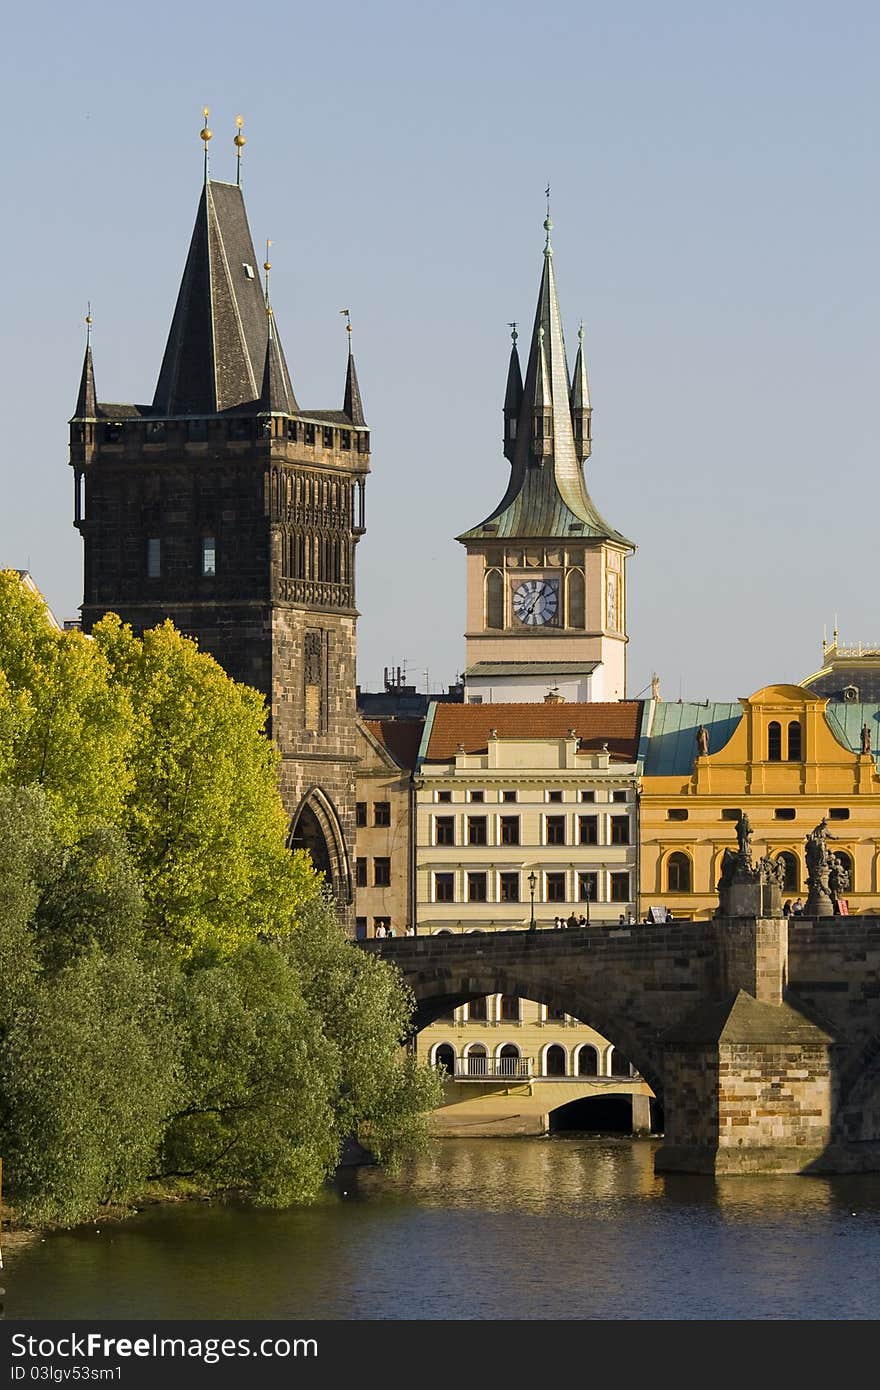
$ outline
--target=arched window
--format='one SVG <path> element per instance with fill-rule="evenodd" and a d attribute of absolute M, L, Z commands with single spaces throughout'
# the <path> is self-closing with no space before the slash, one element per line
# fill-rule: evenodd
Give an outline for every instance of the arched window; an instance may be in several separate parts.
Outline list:
<path fill-rule="evenodd" d="M 515 1076 L 521 1071 L 520 1064 L 521 1055 L 518 1046 L 509 1043 L 504 1045 L 500 1050 L 497 1056 L 497 1068 L 499 1073 L 504 1076 Z"/>
<path fill-rule="evenodd" d="M 612 1051 L 611 1060 L 611 1075 L 618 1077 L 629 1077 L 631 1073 L 631 1067 L 628 1059 L 615 1047 Z"/>
<path fill-rule="evenodd" d="M 781 726 L 779 722 L 775 721 L 771 721 L 768 726 L 768 752 L 767 756 L 769 761 L 780 761 L 782 756 L 781 747 Z"/>
<path fill-rule="evenodd" d="M 802 755 L 802 733 L 800 721 L 794 720 L 789 722 L 788 729 L 788 755 L 787 760 L 791 762 L 800 762 Z"/>
<path fill-rule="evenodd" d="M 485 1047 L 479 1043 L 469 1048 L 467 1056 L 467 1071 L 469 1076 L 486 1076 L 488 1071 L 487 1060 L 488 1055 Z"/>
<path fill-rule="evenodd" d="M 486 584 L 486 627 L 492 629 L 502 629 L 504 625 L 504 599 L 503 578 L 501 572 L 497 570 L 492 570 L 487 573 Z"/>
<path fill-rule="evenodd" d="M 578 1075 L 585 1076 L 598 1076 L 598 1053 L 596 1048 L 590 1045 L 584 1045 L 578 1050 L 577 1069 Z"/>
<path fill-rule="evenodd" d="M 566 1076 L 566 1056 L 565 1049 L 559 1045 L 554 1044 L 547 1049 L 545 1060 L 545 1075 L 550 1076 Z"/>
<path fill-rule="evenodd" d="M 567 622 L 569 627 L 583 629 L 585 625 L 585 583 L 583 574 L 578 570 L 573 570 L 569 577 L 568 586 L 568 599 Z"/>
<path fill-rule="evenodd" d="M 449 1044 L 444 1043 L 439 1045 L 436 1049 L 434 1056 L 434 1064 L 438 1069 L 443 1070 L 450 1076 L 454 1075 L 455 1063 L 455 1056 L 453 1047 Z"/>
<path fill-rule="evenodd" d="M 798 858 L 793 852 L 783 851 L 778 856 L 778 861 L 784 865 L 785 873 L 783 885 L 783 891 L 787 893 L 798 893 L 800 885 L 800 868 Z"/>
<path fill-rule="evenodd" d="M 667 887 L 670 892 L 684 893 L 692 891 L 691 861 L 687 855 L 681 852 L 674 852 L 669 858 L 667 865 Z"/>

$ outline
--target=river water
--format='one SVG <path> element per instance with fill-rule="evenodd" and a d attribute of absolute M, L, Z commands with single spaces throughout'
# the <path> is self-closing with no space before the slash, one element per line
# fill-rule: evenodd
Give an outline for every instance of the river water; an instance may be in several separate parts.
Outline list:
<path fill-rule="evenodd" d="M 796 1177 L 705 1179 L 653 1176 L 654 1141 L 566 1135 L 555 1139 L 437 1140 L 430 1153 L 393 1178 L 377 1168 L 351 1170 L 313 1207 L 278 1212 L 205 1204 L 152 1207 L 123 1222 L 87 1226 L 5 1249 L 5 1318 L 283 1319 L 875 1319 L 880 1306 L 880 1175 L 833 1178 Z"/>

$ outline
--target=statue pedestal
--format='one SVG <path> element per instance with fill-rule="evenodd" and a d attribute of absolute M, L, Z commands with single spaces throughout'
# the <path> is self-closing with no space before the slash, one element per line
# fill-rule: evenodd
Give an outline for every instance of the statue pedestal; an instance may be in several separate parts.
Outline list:
<path fill-rule="evenodd" d="M 827 918 L 835 915 L 833 902 L 829 893 L 821 888 L 815 889 L 811 888 L 805 903 L 804 916 L 814 918 Z"/>
<path fill-rule="evenodd" d="M 762 884 L 757 870 L 738 868 L 730 882 L 719 884 L 719 906 L 715 915 L 722 918 L 737 918 L 742 917 L 759 918 L 765 915 L 762 911 Z"/>

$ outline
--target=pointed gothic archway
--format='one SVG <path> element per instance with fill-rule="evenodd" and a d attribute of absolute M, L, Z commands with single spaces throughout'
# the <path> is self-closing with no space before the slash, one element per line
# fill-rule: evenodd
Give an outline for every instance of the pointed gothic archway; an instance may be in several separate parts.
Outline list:
<path fill-rule="evenodd" d="M 304 794 L 291 820 L 288 842 L 291 849 L 303 849 L 309 852 L 316 869 L 324 874 L 326 882 L 340 904 L 349 905 L 353 900 L 353 889 L 350 862 L 339 817 L 332 800 L 319 786 L 313 785 Z"/>

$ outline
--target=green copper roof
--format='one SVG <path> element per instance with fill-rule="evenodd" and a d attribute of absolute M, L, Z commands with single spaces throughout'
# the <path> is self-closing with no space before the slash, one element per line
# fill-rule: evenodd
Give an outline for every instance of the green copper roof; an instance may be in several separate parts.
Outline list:
<path fill-rule="evenodd" d="M 716 753 L 727 744 L 742 716 L 742 706 L 738 700 L 733 702 L 692 703 L 688 702 L 657 702 L 655 709 L 644 770 L 646 776 L 687 775 L 691 773 L 697 750 L 696 739 L 698 729 L 702 724 L 708 730 L 710 755 Z"/>
<path fill-rule="evenodd" d="M 866 723 L 871 733 L 872 750 L 876 763 L 880 754 L 880 705 L 873 703 L 830 701 L 826 708 L 826 719 L 831 730 L 841 743 L 855 752 L 861 751 L 861 729 Z"/>

